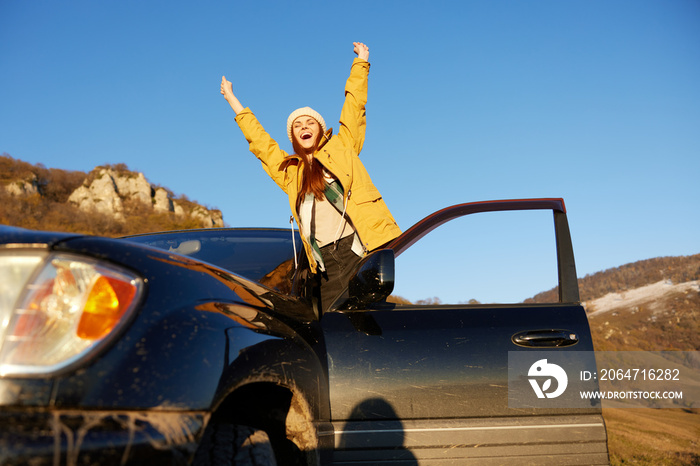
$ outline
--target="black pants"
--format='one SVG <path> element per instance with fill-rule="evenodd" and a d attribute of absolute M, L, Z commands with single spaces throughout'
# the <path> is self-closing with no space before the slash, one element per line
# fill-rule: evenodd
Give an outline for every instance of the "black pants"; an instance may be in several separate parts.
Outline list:
<path fill-rule="evenodd" d="M 327 311 L 341 292 L 346 289 L 348 283 L 355 268 L 362 258 L 358 256 L 351 250 L 353 243 L 354 235 L 350 235 L 333 244 L 330 244 L 320 248 L 326 270 L 319 273 L 317 278 L 320 286 L 321 313 Z"/>

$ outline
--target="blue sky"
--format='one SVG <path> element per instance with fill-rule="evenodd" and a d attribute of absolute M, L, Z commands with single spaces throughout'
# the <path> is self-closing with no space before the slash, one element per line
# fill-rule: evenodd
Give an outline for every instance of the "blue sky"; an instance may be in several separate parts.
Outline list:
<path fill-rule="evenodd" d="M 562 196 L 568 207 L 579 276 L 646 258 L 700 253 L 700 4 L 697 0 L 385 1 L 328 2 L 148 1 L 0 1 L 0 153 L 49 167 L 86 171 L 105 163 L 125 163 L 151 181 L 222 212 L 228 225 L 288 227 L 288 200 L 259 167 L 233 120 L 233 113 L 219 93 L 220 76 L 226 75 L 243 104 L 251 107 L 271 134 L 286 148 L 285 118 L 295 108 L 309 104 L 336 128 L 354 40 L 369 44 L 371 64 L 367 140 L 361 157 L 401 227 L 405 229 L 426 215 L 448 205 L 479 200 Z M 460 277 L 462 265 L 444 261 L 431 289 L 432 295 L 455 300 L 489 297 L 459 295 L 460 284 L 439 277 Z M 553 286 L 532 270 L 533 282 L 507 286 L 521 299 Z M 468 230 L 439 238 L 442 245 L 467 250 L 476 248 Z"/>

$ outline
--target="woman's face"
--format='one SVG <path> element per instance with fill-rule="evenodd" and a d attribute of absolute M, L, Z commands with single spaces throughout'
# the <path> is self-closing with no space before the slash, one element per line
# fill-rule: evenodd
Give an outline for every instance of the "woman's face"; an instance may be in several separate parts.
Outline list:
<path fill-rule="evenodd" d="M 308 152 L 313 151 L 315 148 L 318 137 L 322 129 L 317 121 L 313 118 L 309 116 L 301 116 L 294 120 L 292 127 L 292 133 L 297 142 L 302 148 Z"/>

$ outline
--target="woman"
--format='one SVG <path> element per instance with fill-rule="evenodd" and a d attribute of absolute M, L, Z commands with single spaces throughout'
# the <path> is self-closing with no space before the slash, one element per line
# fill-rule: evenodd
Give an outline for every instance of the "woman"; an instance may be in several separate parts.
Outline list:
<path fill-rule="evenodd" d="M 334 137 L 320 114 L 308 107 L 297 109 L 288 117 L 287 130 L 294 151 L 291 155 L 281 149 L 263 128 L 249 108 L 244 108 L 233 93 L 231 82 L 222 77 L 221 92 L 236 114 L 235 119 L 249 144 L 249 149 L 262 163 L 264 170 L 288 195 L 293 216 L 299 226 L 310 268 L 320 282 L 321 308 L 325 310 L 345 287 L 353 270 L 363 255 L 384 245 L 402 233 L 358 157 L 364 142 L 366 123 L 365 105 L 367 100 L 367 86 L 369 49 L 364 43 L 354 42 L 354 51 L 357 55 L 353 62 L 345 88 L 345 100 L 341 111 L 340 129 Z"/>

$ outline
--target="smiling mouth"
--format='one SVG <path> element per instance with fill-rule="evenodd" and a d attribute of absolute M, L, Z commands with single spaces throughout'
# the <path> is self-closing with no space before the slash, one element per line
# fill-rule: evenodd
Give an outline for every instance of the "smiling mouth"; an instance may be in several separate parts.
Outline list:
<path fill-rule="evenodd" d="M 306 140 L 312 138 L 312 134 L 308 132 L 304 132 L 306 133 L 302 133 L 300 137 L 302 140 Z"/>

